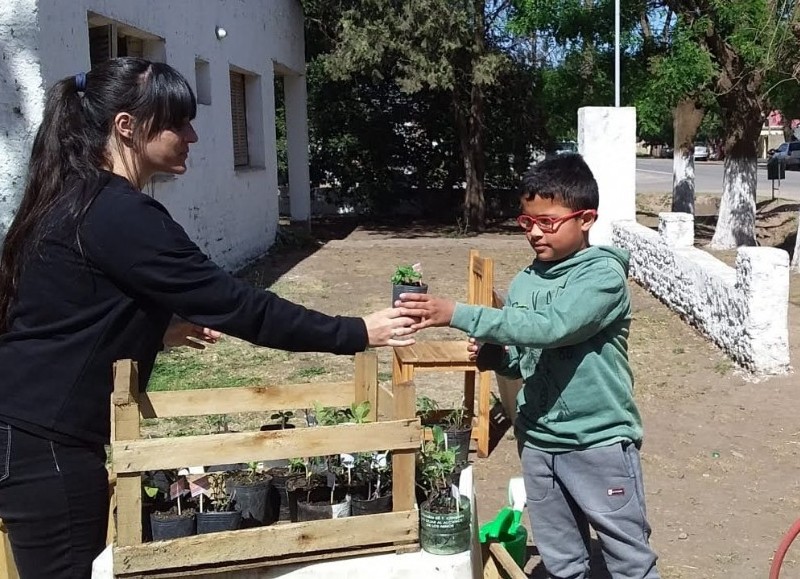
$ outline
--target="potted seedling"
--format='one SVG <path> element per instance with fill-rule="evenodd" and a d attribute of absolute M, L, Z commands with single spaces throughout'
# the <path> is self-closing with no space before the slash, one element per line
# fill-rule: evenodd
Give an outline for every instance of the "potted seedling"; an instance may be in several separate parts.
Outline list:
<path fill-rule="evenodd" d="M 416 263 L 412 265 L 401 265 L 396 268 L 391 278 L 392 288 L 392 307 L 399 298 L 400 294 L 405 293 L 427 293 L 428 286 L 421 281 L 422 275 L 422 268 L 420 263 Z"/>
<path fill-rule="evenodd" d="M 374 452 L 372 453 L 358 453 L 355 458 L 353 470 L 355 478 L 359 484 L 352 497 L 351 511 L 353 516 L 386 512 L 391 512 L 393 504 L 392 500 L 391 457 L 389 452 Z"/>
<path fill-rule="evenodd" d="M 170 501 L 175 501 L 168 511 L 156 511 L 150 514 L 150 522 L 153 541 L 165 540 L 194 535 L 196 530 L 196 518 L 194 509 L 188 507 L 183 496 L 190 491 L 185 477 L 179 476 L 169 486 L 168 495 Z M 153 488 L 146 483 L 145 488 L 145 494 Z"/>
<path fill-rule="evenodd" d="M 260 428 L 261 431 L 268 431 L 292 429 L 296 426 L 288 421 L 296 415 L 291 409 L 286 411 L 279 411 L 270 415 L 270 420 L 276 421 L 275 423 L 262 425 Z"/>
<path fill-rule="evenodd" d="M 417 414 L 421 419 L 423 426 L 440 426 L 445 434 L 444 443 L 446 448 L 453 448 L 457 450 L 456 457 L 456 466 L 464 466 L 468 461 L 472 429 L 472 417 L 467 415 L 463 397 L 459 406 L 447 413 L 440 408 L 438 402 L 426 396 L 422 395 L 416 399 Z"/>
<path fill-rule="evenodd" d="M 229 493 L 225 486 L 223 473 L 214 473 L 191 477 L 187 477 L 189 484 L 190 492 L 192 497 L 199 497 L 198 511 L 196 515 L 197 521 L 197 534 L 201 534 L 238 529 L 241 525 L 242 513 L 234 508 L 235 496 L 235 491 Z"/>
<path fill-rule="evenodd" d="M 469 549 L 471 537 L 470 530 L 470 500 L 461 496 L 455 483 L 456 453 L 452 447 L 446 448 L 444 430 L 439 426 L 433 426 L 431 439 L 423 442 L 418 459 L 418 477 L 424 490 L 426 500 L 420 505 L 420 542 L 423 549 L 430 553 L 446 555 L 463 552 Z"/>
<path fill-rule="evenodd" d="M 257 462 L 249 462 L 246 469 L 229 476 L 227 484 L 228 492 L 235 497 L 235 509 L 241 513 L 242 519 L 241 528 L 248 528 L 266 525 L 276 521 L 268 500 L 271 483 L 271 476 L 261 470 Z"/>

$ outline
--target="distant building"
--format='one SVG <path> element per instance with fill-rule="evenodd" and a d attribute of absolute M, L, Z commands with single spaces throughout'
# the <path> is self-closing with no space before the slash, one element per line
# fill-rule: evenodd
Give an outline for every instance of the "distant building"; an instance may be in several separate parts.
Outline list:
<path fill-rule="evenodd" d="M 786 140 L 784 132 L 784 118 L 781 111 L 774 110 L 769 113 L 762 128 L 759 139 L 758 153 L 761 158 L 767 158 L 769 155 L 768 151 L 777 147 Z M 794 119 L 788 124 L 794 133 L 794 138 L 800 137 L 800 119 Z"/>
<path fill-rule="evenodd" d="M 201 140 L 191 148 L 188 173 L 178 178 L 169 176 L 157 177 L 153 192 L 194 239 L 219 265 L 237 268 L 266 251 L 276 238 L 279 210 L 275 116 L 276 86 L 285 103 L 288 144 L 288 182 L 292 219 L 306 220 L 310 212 L 303 14 L 298 0 L 4 0 L 0 4 L 0 184 L 0 239 L 5 233 L 21 197 L 31 142 L 42 115 L 45 89 L 61 78 L 88 70 L 91 65 L 116 56 L 138 56 L 169 63 L 185 75 L 196 91 L 199 104 L 194 126 Z"/>

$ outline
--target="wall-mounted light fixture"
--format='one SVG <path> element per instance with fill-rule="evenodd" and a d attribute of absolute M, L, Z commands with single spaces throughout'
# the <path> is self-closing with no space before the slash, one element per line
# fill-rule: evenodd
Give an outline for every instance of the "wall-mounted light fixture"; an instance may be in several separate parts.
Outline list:
<path fill-rule="evenodd" d="M 220 26 L 216 26 L 215 29 L 215 36 L 220 40 L 224 39 L 227 35 L 227 33 L 226 29 Z"/>

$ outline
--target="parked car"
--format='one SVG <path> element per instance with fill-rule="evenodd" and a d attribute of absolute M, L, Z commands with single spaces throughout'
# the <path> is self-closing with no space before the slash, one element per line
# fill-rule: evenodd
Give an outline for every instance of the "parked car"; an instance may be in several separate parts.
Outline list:
<path fill-rule="evenodd" d="M 694 143 L 694 161 L 707 161 L 709 158 L 709 148 L 706 144 L 702 143 Z"/>
<path fill-rule="evenodd" d="M 659 158 L 673 158 L 674 154 L 674 150 L 673 146 L 668 144 L 663 145 L 659 146 Z"/>
<path fill-rule="evenodd" d="M 769 150 L 770 159 L 778 159 L 784 162 L 786 169 L 795 169 L 800 168 L 800 141 L 794 142 L 783 142 L 778 148 Z"/>
<path fill-rule="evenodd" d="M 555 154 L 558 155 L 568 153 L 577 153 L 578 151 L 577 143 L 574 141 L 561 141 L 563 142 L 558 142 L 555 150 Z"/>

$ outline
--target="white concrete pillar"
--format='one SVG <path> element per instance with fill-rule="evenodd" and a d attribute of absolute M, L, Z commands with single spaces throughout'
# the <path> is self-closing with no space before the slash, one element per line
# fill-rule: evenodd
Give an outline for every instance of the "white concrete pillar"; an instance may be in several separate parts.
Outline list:
<path fill-rule="evenodd" d="M 736 262 L 737 286 L 744 292 L 744 301 L 747 312 L 743 338 L 749 339 L 755 373 L 778 374 L 788 372 L 790 365 L 788 337 L 788 309 L 790 273 L 788 252 L 777 248 L 759 247 L 743 247 L 738 249 Z"/>
<path fill-rule="evenodd" d="M 659 214 L 659 226 L 658 230 L 665 243 L 670 247 L 693 247 L 694 243 L 694 220 L 693 215 L 687 213 L 675 212 L 663 212 Z"/>
<path fill-rule="evenodd" d="M 287 134 L 288 173 L 290 200 L 290 216 L 292 221 L 307 221 L 310 217 L 310 204 L 309 148 L 308 133 L 307 104 L 307 93 L 305 76 L 292 74 L 283 76 Z"/>
<path fill-rule="evenodd" d="M 590 234 L 590 243 L 594 245 L 609 245 L 612 241 L 612 222 L 619 220 L 635 220 L 636 114 L 634 107 L 585 107 L 578 110 L 578 148 L 591 169 L 598 183 L 600 196 L 597 222 L 592 228 Z"/>
<path fill-rule="evenodd" d="M 763 374 L 782 374 L 789 371 L 789 253 L 775 247 L 740 247 L 736 255 L 736 284 L 744 293 L 746 315 L 742 334 L 744 339 L 749 339 L 755 373 Z"/>

